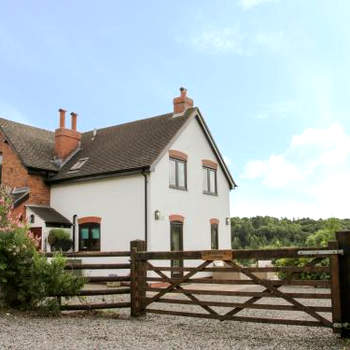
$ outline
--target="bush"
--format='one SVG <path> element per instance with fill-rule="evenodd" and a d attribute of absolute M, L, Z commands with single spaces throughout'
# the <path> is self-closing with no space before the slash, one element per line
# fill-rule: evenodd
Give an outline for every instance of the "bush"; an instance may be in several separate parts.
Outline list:
<path fill-rule="evenodd" d="M 84 284 L 84 279 L 64 271 L 65 258 L 58 254 L 50 261 L 39 253 L 35 247 L 35 241 L 26 224 L 21 222 L 13 216 L 11 198 L 7 189 L 0 186 L 0 285 L 1 293 L 0 297 L 5 306 L 26 310 L 31 310 L 44 307 L 54 311 L 59 309 L 57 298 L 50 298 L 48 297 L 63 294 L 74 295 L 81 289 Z"/>
<path fill-rule="evenodd" d="M 323 223 L 323 227 L 311 235 L 307 238 L 306 243 L 308 247 L 327 247 L 329 241 L 335 239 L 335 232 L 340 230 L 343 228 L 342 224 L 339 219 L 333 218 L 329 218 Z M 274 265 L 279 266 L 292 266 L 303 267 L 309 263 L 313 258 L 301 258 L 297 259 L 289 258 L 282 258 L 284 259 L 279 259 L 274 262 Z M 315 280 L 325 280 L 330 279 L 330 273 L 317 273 L 303 272 L 295 274 L 296 279 Z M 317 266 L 324 267 L 329 266 L 329 258 L 322 258 L 313 266 Z M 279 278 L 283 279 L 287 277 L 285 273 L 279 273 Z"/>
<path fill-rule="evenodd" d="M 313 258 L 280 258 L 273 262 L 274 265 L 280 267 L 302 267 L 306 266 L 309 262 L 313 260 Z M 326 280 L 330 279 L 330 274 L 323 272 L 299 272 L 294 274 L 293 275 L 293 280 L 297 279 L 298 280 Z M 312 266 L 318 267 L 325 267 L 329 265 L 328 258 L 323 258 L 317 263 Z M 288 274 L 284 272 L 279 272 L 278 277 L 283 280 L 287 278 Z"/>
<path fill-rule="evenodd" d="M 67 251 L 72 248 L 73 242 L 71 238 L 70 239 L 70 234 L 66 231 L 62 229 L 51 229 L 48 236 L 48 241 L 51 247 L 52 252 L 53 251 Z"/>

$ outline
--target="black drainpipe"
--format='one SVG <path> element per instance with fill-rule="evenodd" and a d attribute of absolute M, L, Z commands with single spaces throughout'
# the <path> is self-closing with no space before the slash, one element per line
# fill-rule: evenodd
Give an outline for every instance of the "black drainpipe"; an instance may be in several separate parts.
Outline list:
<path fill-rule="evenodd" d="M 74 215 L 73 218 L 73 227 L 72 234 L 73 248 L 73 252 L 75 252 L 75 247 L 76 249 L 75 245 L 76 231 L 76 221 L 77 215 Z"/>
<path fill-rule="evenodd" d="M 143 174 L 145 180 L 144 185 L 145 183 L 144 193 L 145 193 L 144 197 L 145 201 L 144 206 L 145 204 L 145 234 L 144 238 L 146 246 L 146 250 L 147 250 L 148 236 L 148 192 L 147 188 L 148 178 L 148 173 L 146 172 L 141 173 Z"/>

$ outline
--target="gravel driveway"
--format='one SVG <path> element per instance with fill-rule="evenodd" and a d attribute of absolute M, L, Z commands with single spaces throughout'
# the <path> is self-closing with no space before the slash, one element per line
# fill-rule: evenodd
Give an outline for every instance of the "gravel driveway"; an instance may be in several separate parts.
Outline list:
<path fill-rule="evenodd" d="M 157 315 L 149 314 L 145 317 L 138 319 L 131 319 L 127 309 L 120 311 L 119 315 L 109 313 L 95 316 L 87 314 L 75 313 L 67 313 L 59 318 L 41 317 L 35 317 L 19 313 L 11 314 L 0 314 L 0 349 L 121 349 L 251 349 L 349 349 L 349 344 L 335 336 L 330 329 L 323 328 L 258 324 L 227 321 L 221 322 L 214 320 Z M 243 310 L 242 315 L 247 315 L 261 317 L 287 317 L 295 319 L 311 319 L 300 312 L 289 312 L 254 310 Z M 197 306 L 157 304 L 154 308 L 162 308 L 202 312 Z M 244 298 L 224 297 L 200 296 L 204 300 L 226 300 L 243 302 Z M 328 306 L 329 300 L 309 301 L 298 299 L 303 302 L 312 305 Z M 270 299 L 264 298 L 263 303 L 285 303 L 277 299 Z M 125 300 L 125 296 L 108 297 L 109 301 L 118 301 Z M 326 292 L 319 288 L 316 292 Z M 180 296 L 172 295 L 175 299 Z M 222 312 L 223 308 L 216 308 Z M 291 291 L 297 290 L 289 287 Z"/>

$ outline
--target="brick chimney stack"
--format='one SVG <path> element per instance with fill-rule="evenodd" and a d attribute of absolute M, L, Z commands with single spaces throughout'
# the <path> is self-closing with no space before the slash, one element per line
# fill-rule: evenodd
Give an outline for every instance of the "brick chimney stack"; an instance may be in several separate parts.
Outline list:
<path fill-rule="evenodd" d="M 55 155 L 58 159 L 62 160 L 66 159 L 69 155 L 79 147 L 81 138 L 81 134 L 77 130 L 77 118 L 78 114 L 71 112 L 71 129 L 67 129 L 65 126 L 65 115 L 66 111 L 63 109 L 59 109 L 59 128 L 55 130 Z"/>
<path fill-rule="evenodd" d="M 180 90 L 180 96 L 173 99 L 174 110 L 174 114 L 177 114 L 185 112 L 186 109 L 193 107 L 193 101 L 191 98 L 187 97 L 187 89 L 186 89 L 183 87 L 181 87 Z"/>

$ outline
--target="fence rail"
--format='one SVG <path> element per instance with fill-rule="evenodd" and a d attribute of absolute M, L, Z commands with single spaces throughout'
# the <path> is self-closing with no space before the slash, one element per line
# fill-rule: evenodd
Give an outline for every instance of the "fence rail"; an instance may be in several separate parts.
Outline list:
<path fill-rule="evenodd" d="M 97 270 L 110 270 L 114 273 L 120 270 L 125 270 L 129 272 L 125 275 L 121 276 L 114 275 L 104 276 L 84 276 L 86 283 L 99 283 L 99 284 L 107 282 L 131 282 L 130 271 L 131 266 L 130 262 L 126 263 L 75 263 L 74 260 L 66 262 L 65 270 L 72 272 L 76 271 L 79 272 L 86 270 L 92 271 Z M 131 301 L 110 302 L 106 301 L 98 303 L 87 300 L 83 303 L 75 304 L 62 304 L 62 300 L 60 303 L 60 309 L 65 311 L 82 310 L 113 309 L 118 308 L 131 308 Z M 130 295 L 131 291 L 130 287 L 122 287 L 118 288 L 105 286 L 104 288 L 96 289 L 84 289 L 73 295 L 62 294 L 55 296 L 61 299 L 63 297 L 82 297 L 124 295 Z M 116 252 L 77 252 L 63 253 L 62 256 L 73 259 L 76 258 L 80 259 L 87 258 L 111 258 L 130 257 L 130 251 L 118 251 Z M 53 257 L 55 253 L 46 253 L 45 256 L 49 257 Z"/>

